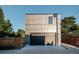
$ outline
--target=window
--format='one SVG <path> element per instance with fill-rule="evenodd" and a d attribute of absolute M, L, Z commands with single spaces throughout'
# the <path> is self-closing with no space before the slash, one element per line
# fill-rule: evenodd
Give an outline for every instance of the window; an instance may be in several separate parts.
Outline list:
<path fill-rule="evenodd" d="M 53 24 L 53 20 L 52 16 L 49 16 L 48 20 L 48 24 Z"/>

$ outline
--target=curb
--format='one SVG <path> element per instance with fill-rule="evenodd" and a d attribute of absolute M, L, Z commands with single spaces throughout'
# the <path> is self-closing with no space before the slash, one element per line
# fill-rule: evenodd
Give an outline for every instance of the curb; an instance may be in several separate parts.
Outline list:
<path fill-rule="evenodd" d="M 79 47 L 74 46 L 69 44 L 63 43 L 61 43 L 62 46 L 67 47 L 78 49 L 79 49 Z"/>

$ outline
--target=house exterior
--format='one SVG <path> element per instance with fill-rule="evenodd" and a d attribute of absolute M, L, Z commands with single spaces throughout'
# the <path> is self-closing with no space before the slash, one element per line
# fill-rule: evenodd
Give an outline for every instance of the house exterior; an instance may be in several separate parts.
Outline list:
<path fill-rule="evenodd" d="M 61 45 L 61 15 L 57 14 L 50 14 L 44 13 L 46 14 L 38 13 L 27 13 L 26 16 L 26 27 L 25 31 L 26 39 L 26 43 L 32 45 L 50 45 L 48 44 L 53 45 Z"/>

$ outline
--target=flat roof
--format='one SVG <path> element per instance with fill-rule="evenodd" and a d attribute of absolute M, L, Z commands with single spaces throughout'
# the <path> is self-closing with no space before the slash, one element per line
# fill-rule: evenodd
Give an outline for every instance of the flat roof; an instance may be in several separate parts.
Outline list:
<path fill-rule="evenodd" d="M 58 15 L 58 13 L 27 13 L 24 15 Z"/>

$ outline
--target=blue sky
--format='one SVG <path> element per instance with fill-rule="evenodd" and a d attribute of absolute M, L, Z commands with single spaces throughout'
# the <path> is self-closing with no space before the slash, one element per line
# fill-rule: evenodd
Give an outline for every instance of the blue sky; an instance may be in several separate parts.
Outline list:
<path fill-rule="evenodd" d="M 25 13 L 57 13 L 62 15 L 62 18 L 66 16 L 75 16 L 77 19 L 77 24 L 79 21 L 79 6 L 77 5 L 5 5 L 1 6 L 2 8 L 6 19 L 10 19 L 10 20 L 13 25 L 14 32 L 15 31 L 17 31 L 17 29 L 21 29 L 25 30 L 25 22 L 26 18 Z"/>

